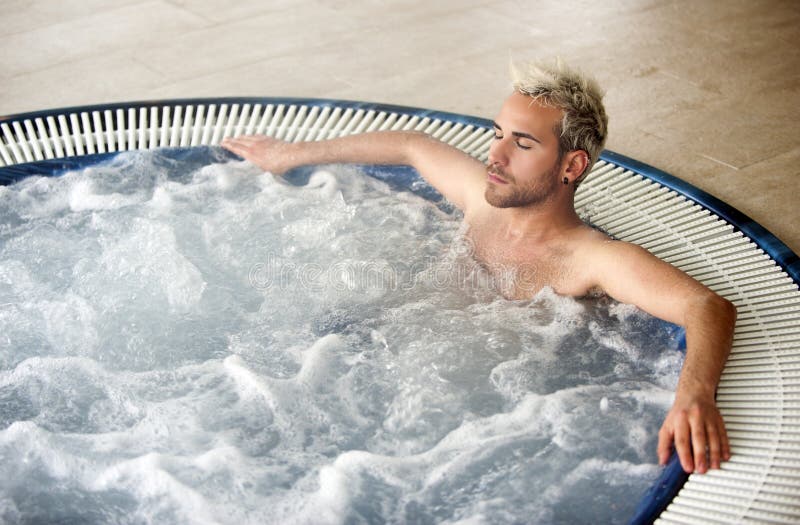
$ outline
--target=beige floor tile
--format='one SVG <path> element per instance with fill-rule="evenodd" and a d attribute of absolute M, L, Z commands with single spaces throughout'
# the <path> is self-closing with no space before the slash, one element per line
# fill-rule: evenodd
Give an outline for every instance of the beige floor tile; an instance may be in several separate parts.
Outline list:
<path fill-rule="evenodd" d="M 410 0 L 361 0 L 357 2 L 352 2 L 340 0 L 313 0 L 314 5 L 323 5 L 339 12 L 344 13 L 357 24 L 360 29 L 368 29 L 378 27 L 395 31 L 404 29 L 411 30 L 413 25 L 426 22 L 450 18 L 459 13 L 491 4 L 497 4 L 502 2 L 486 2 L 486 0 L 465 0 L 453 1 L 421 2 Z M 488 29 L 489 25 L 483 25 L 484 29 Z M 442 34 L 443 37 L 450 36 Z"/>
<path fill-rule="evenodd" d="M 678 145 L 684 151 L 690 151 L 736 168 L 742 168 L 771 158 L 793 149 L 797 144 L 797 135 L 786 131 L 795 128 L 800 120 L 800 108 L 796 106 L 798 92 L 794 90 L 785 90 L 767 95 L 753 94 L 746 98 L 736 99 L 721 99 L 704 107 L 678 112 L 642 124 L 642 129 Z"/>
<path fill-rule="evenodd" d="M 76 19 L 19 33 L 6 37 L 0 50 L 0 78 L 10 78 L 17 75 L 48 68 L 62 63 L 94 56 L 100 57 L 126 48 L 133 54 L 142 53 L 143 46 L 172 40 L 175 34 L 203 27 L 206 23 L 203 19 L 162 1 L 151 1 L 138 3 Z"/>
<path fill-rule="evenodd" d="M 457 2 L 444 1 L 434 2 L 420 2 L 405 0 L 361 0 L 357 2 L 338 0 L 313 0 L 302 2 L 295 0 L 271 0 L 267 2 L 260 0 L 247 0 L 223 5 L 219 0 L 172 0 L 172 3 L 212 21 L 219 22 L 228 22 L 247 17 L 257 16 L 266 13 L 277 14 L 299 8 L 315 10 L 325 13 L 333 13 L 334 21 L 339 16 L 345 16 L 361 29 L 372 27 L 389 27 L 399 24 L 405 24 L 422 18 L 441 17 L 477 5 L 485 4 L 486 0 L 461 0 Z"/>
<path fill-rule="evenodd" d="M 161 76 L 145 67 L 124 60 L 117 54 L 108 56 L 94 57 L 74 62 L 58 65 L 48 69 L 17 76 L 4 82 L 2 94 L 0 98 L 0 114 L 18 113 L 53 108 L 107 103 L 146 98 L 149 89 L 162 83 Z"/>
<path fill-rule="evenodd" d="M 102 12 L 114 10 L 126 5 L 140 3 L 142 0 L 62 0 L 58 1 L 42 0 L 1 0 L 0 5 L 3 15 L 3 22 L 0 26 L 0 37 L 4 37 L 14 34 L 41 29 L 49 26 L 90 16 L 94 16 Z"/>
<path fill-rule="evenodd" d="M 511 90 L 506 72 L 503 67 L 498 74 L 493 73 L 491 67 L 483 67 L 478 57 L 456 60 L 425 69 L 410 70 L 396 76 L 384 76 L 376 75 L 369 77 L 364 71 L 355 75 L 356 81 L 350 78 L 351 86 L 333 93 L 336 98 L 362 99 L 378 102 L 435 109 L 445 111 L 462 113 L 485 118 L 493 118 L 498 110 L 503 100 Z"/>
<path fill-rule="evenodd" d="M 214 23 L 222 23 L 269 13 L 279 13 L 285 10 L 289 10 L 299 5 L 296 0 L 271 0 L 267 2 L 260 0 L 242 0 L 234 2 L 223 3 L 218 0 L 169 0 L 172 4 Z"/>
<path fill-rule="evenodd" d="M 502 25 L 502 20 L 489 9 L 480 6 L 462 10 L 443 20 L 436 19 L 421 21 L 414 27 L 398 26 L 390 28 L 373 28 L 357 35 L 350 35 L 336 46 L 351 49 L 333 61 L 339 74 L 352 87 L 333 94 L 345 98 L 366 98 L 370 100 L 406 105 L 413 105 L 490 117 L 494 115 L 503 99 L 510 91 L 509 68 L 511 44 L 507 37 L 489 38 L 491 27 Z"/>
<path fill-rule="evenodd" d="M 710 177 L 704 183 L 714 195 L 757 221 L 797 253 L 800 246 L 800 207 L 797 202 L 800 195 L 800 148 L 796 148 L 791 151 L 740 170 Z"/>
<path fill-rule="evenodd" d="M 694 85 L 677 83 L 674 78 L 655 68 L 632 71 L 624 76 L 598 80 L 606 91 L 604 100 L 609 118 L 609 133 L 611 137 L 620 132 L 628 131 L 637 133 L 646 130 L 652 134 L 659 135 L 660 123 L 663 119 L 677 113 L 690 112 L 703 105 L 708 100 L 708 93 Z"/>
<path fill-rule="evenodd" d="M 144 52 L 132 54 L 136 59 L 160 72 L 173 82 L 211 74 L 264 60 L 268 58 L 289 55 L 313 54 L 316 49 L 335 44 L 340 38 L 340 33 L 351 33 L 355 30 L 345 16 L 311 6 L 299 6 L 278 14 L 273 13 L 263 14 L 195 31 L 177 35 L 168 42 L 148 47 Z"/>
<path fill-rule="evenodd" d="M 654 17 L 653 22 L 668 20 L 673 27 L 683 27 L 692 28 L 697 32 L 706 32 L 716 36 L 727 43 L 742 42 L 752 42 L 763 38 L 772 39 L 779 35 L 783 39 L 792 34 L 796 35 L 800 21 L 800 8 L 795 0 L 769 0 L 765 1 L 737 0 L 711 1 L 679 0 L 670 2 L 663 2 L 649 13 Z"/>
<path fill-rule="evenodd" d="M 324 70 L 326 65 L 334 58 L 321 53 L 309 57 L 302 61 L 303 67 L 298 67 L 300 60 L 298 56 L 290 55 L 276 57 L 197 77 L 167 83 L 154 87 L 147 92 L 149 98 L 209 97 L 224 96 L 291 97 L 330 98 L 334 92 L 348 86 L 346 82 Z"/>

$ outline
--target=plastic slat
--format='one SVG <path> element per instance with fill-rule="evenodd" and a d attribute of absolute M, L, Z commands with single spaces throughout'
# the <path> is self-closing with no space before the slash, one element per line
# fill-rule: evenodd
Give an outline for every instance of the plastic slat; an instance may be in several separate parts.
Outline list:
<path fill-rule="evenodd" d="M 250 116 L 250 112 L 252 108 L 250 104 L 244 104 L 241 109 L 241 111 L 234 127 L 230 132 L 230 134 L 226 134 L 226 137 L 233 136 L 239 136 L 243 134 L 249 120 Z"/>
<path fill-rule="evenodd" d="M 343 111 L 341 107 L 336 107 L 329 113 L 326 121 L 320 128 L 313 140 L 317 141 L 332 138 L 334 135 L 335 126 L 340 122 L 340 116 L 342 115 Z"/>
<path fill-rule="evenodd" d="M 306 119 L 308 110 L 306 106 L 300 106 L 293 116 L 290 121 L 287 115 L 287 126 L 284 138 L 286 141 L 295 142 L 297 134 L 302 130 L 303 123 Z"/>
<path fill-rule="evenodd" d="M 26 120 L 25 124 L 28 134 L 32 141 L 32 145 L 35 155 L 38 153 L 40 161 L 52 157 L 52 149 L 50 148 L 49 139 L 43 120 L 40 117 L 33 120 Z M 46 153 L 50 149 L 50 156 Z"/>
<path fill-rule="evenodd" d="M 256 104 L 253 108 L 248 122 L 243 134 L 247 135 L 251 135 L 255 133 L 255 132 L 262 109 L 263 106 L 260 104 Z"/>
<path fill-rule="evenodd" d="M 180 146 L 183 147 L 187 147 L 191 145 L 192 136 L 193 134 L 194 115 L 195 107 L 190 105 L 186 107 L 184 114 L 183 122 L 181 131 Z"/>
<path fill-rule="evenodd" d="M 36 160 L 32 152 L 27 139 L 19 121 L 12 123 L 12 127 L 16 135 L 17 139 L 17 143 L 21 151 L 26 162 L 30 162 Z"/>
<path fill-rule="evenodd" d="M 267 134 L 266 132 L 267 126 L 271 118 L 271 116 L 274 110 L 274 105 L 268 104 L 264 109 L 264 111 L 260 118 L 256 127 L 254 131 L 255 134 Z"/>
<path fill-rule="evenodd" d="M 171 121 L 171 110 L 169 106 L 164 106 L 161 109 L 160 124 L 157 129 L 157 147 L 163 148 L 169 146 Z"/>
<path fill-rule="evenodd" d="M 116 133 L 117 151 L 123 151 L 126 149 L 125 118 L 125 112 L 121 109 L 116 109 Z"/>
<path fill-rule="evenodd" d="M 3 136 L 10 152 L 6 160 L 7 160 L 8 164 L 12 164 L 25 162 L 24 157 L 21 151 L 17 146 L 17 141 L 15 138 L 13 133 L 7 123 L 2 123 L 0 126 Z"/>
<path fill-rule="evenodd" d="M 364 133 L 371 126 L 374 121 L 376 113 L 374 110 L 368 110 L 363 116 L 356 127 L 352 130 L 351 134 L 357 134 Z"/>
<path fill-rule="evenodd" d="M 412 117 L 406 114 L 399 117 L 396 121 L 389 129 L 394 131 L 407 129 L 406 127 L 411 119 Z"/>
<path fill-rule="evenodd" d="M 54 158 L 61 158 L 65 156 L 64 150 L 61 143 L 61 140 L 55 118 L 52 116 L 48 116 L 46 120 L 48 128 L 48 134 L 50 138 L 50 142 L 54 150 Z"/>
<path fill-rule="evenodd" d="M 201 140 L 204 122 L 205 108 L 203 104 L 196 107 L 192 128 L 191 126 L 191 137 L 189 145 L 193 147 L 201 145 Z"/>
<path fill-rule="evenodd" d="M 226 137 L 231 136 L 238 119 L 239 104 L 233 104 L 230 108 L 226 118 L 223 118 L 217 127 L 212 141 L 213 144 L 218 144 Z"/>
<path fill-rule="evenodd" d="M 91 114 L 92 119 L 90 128 L 93 132 L 95 145 L 98 153 L 106 153 L 106 143 L 101 120 L 101 115 L 99 111 L 93 111 Z"/>
<path fill-rule="evenodd" d="M 11 154 L 4 144 L 2 140 L 0 140 L 0 161 L 2 164 L 2 166 L 9 166 L 15 163 L 12 160 Z"/>
<path fill-rule="evenodd" d="M 33 157 L 36 160 L 45 160 L 41 150 L 36 132 L 34 129 L 33 124 L 28 118 L 24 122 L 25 131 L 27 132 L 29 146 L 32 151 Z"/>
<path fill-rule="evenodd" d="M 202 126 L 202 133 L 198 145 L 209 145 L 213 132 L 216 120 L 217 106 L 216 104 L 210 104 L 207 109 L 205 121 Z"/>
<path fill-rule="evenodd" d="M 175 106 L 172 115 L 172 122 L 168 129 L 169 137 L 167 144 L 170 147 L 174 148 L 180 146 L 180 134 L 182 127 L 181 119 L 182 115 L 182 106 Z"/>
<path fill-rule="evenodd" d="M 312 111 L 309 114 L 304 124 L 305 128 L 301 133 L 298 133 L 297 140 L 300 141 L 313 141 L 325 122 L 330 112 L 330 108 L 324 108 L 314 107 Z"/>
<path fill-rule="evenodd" d="M 387 117 L 386 112 L 380 111 L 375 114 L 370 123 L 369 126 L 364 129 L 363 132 L 374 132 L 380 130 L 383 124 Z"/>

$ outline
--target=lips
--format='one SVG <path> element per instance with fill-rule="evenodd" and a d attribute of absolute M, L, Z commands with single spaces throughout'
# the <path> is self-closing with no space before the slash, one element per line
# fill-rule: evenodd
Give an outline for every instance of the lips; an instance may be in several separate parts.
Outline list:
<path fill-rule="evenodd" d="M 508 184 L 508 180 L 505 180 L 504 175 L 499 167 L 493 165 L 487 166 L 487 177 L 489 181 L 498 184 Z"/>

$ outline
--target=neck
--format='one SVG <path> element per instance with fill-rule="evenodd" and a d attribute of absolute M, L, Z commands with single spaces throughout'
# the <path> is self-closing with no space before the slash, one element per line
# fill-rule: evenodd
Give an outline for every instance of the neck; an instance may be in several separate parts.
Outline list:
<path fill-rule="evenodd" d="M 584 225 L 574 209 L 573 196 L 553 199 L 523 207 L 496 209 L 498 234 L 509 240 L 520 239 L 530 240 L 541 242 L 559 237 L 566 231 Z"/>

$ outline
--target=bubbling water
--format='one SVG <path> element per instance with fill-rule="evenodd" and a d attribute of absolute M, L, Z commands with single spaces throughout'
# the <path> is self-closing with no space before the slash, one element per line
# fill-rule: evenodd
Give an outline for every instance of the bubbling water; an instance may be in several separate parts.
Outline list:
<path fill-rule="evenodd" d="M 660 471 L 654 464 L 656 433 L 672 397 L 681 361 L 677 328 L 607 299 L 578 300 L 560 297 L 547 288 L 530 301 L 504 301 L 491 278 L 471 259 L 459 218 L 436 204 L 350 169 L 319 170 L 290 184 L 210 149 L 177 163 L 169 153 L 140 152 L 116 156 L 112 161 L 55 178 L 32 177 L 0 191 L 0 522 L 366 523 L 626 522 L 642 493 Z"/>

